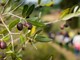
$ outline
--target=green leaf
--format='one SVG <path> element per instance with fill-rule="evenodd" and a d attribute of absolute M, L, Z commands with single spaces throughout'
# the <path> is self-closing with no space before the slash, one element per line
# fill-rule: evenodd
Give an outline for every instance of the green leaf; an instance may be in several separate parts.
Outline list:
<path fill-rule="evenodd" d="M 11 21 L 11 23 L 9 25 L 9 27 L 10 31 L 13 27 L 17 26 L 15 25 L 17 24 L 21 21 L 19 20 L 15 20 Z"/>
<path fill-rule="evenodd" d="M 5 52 L 8 54 L 10 54 L 14 53 L 14 52 L 10 50 L 10 51 Z"/>
<path fill-rule="evenodd" d="M 22 16 L 25 17 L 26 15 L 26 13 L 28 9 L 28 5 L 24 5 L 22 13 Z"/>
<path fill-rule="evenodd" d="M 1 39 L 5 40 L 3 41 L 9 41 L 10 37 L 10 35 L 7 35 Z"/>
<path fill-rule="evenodd" d="M 61 12 L 60 18 L 62 18 L 68 14 L 70 10 L 70 8 L 68 8 L 64 10 Z"/>
<path fill-rule="evenodd" d="M 38 0 L 38 4 L 42 3 L 41 2 L 41 0 Z"/>
<path fill-rule="evenodd" d="M 75 17 L 75 13 L 70 13 L 72 14 L 69 14 L 63 17 L 61 20 L 68 20 L 74 17 Z"/>
<path fill-rule="evenodd" d="M 18 57 L 17 60 L 22 60 L 22 59 Z"/>
<path fill-rule="evenodd" d="M 44 26 L 43 22 L 40 22 L 36 20 L 26 20 L 29 22 L 33 25 L 37 26 L 38 27 L 43 27 Z"/>
<path fill-rule="evenodd" d="M 36 41 L 41 42 L 49 42 L 53 40 L 49 38 L 41 35 L 38 35 L 35 39 Z"/>
<path fill-rule="evenodd" d="M 8 32 L 6 29 L 6 28 L 0 31 L 0 34 L 4 34 Z"/>
<path fill-rule="evenodd" d="M 21 36 L 20 34 L 20 43 L 23 44 L 25 43 L 25 39 L 22 34 Z"/>
<path fill-rule="evenodd" d="M 6 0 L 6 3 L 2 12 L 3 13 L 7 8 L 8 5 L 10 8 L 10 4 L 12 0 Z"/>
<path fill-rule="evenodd" d="M 26 17 L 28 17 L 33 11 L 35 7 L 34 3 L 33 5 L 31 5 L 28 9 L 26 13 Z"/>

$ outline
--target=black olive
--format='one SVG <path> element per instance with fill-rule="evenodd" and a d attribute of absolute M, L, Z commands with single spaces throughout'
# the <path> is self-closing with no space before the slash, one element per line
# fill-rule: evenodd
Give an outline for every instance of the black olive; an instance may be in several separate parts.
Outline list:
<path fill-rule="evenodd" d="M 17 26 L 17 28 L 20 32 L 23 28 L 23 24 L 22 23 L 18 23 Z"/>
<path fill-rule="evenodd" d="M 32 28 L 32 24 L 28 22 L 26 22 L 25 24 L 24 22 L 24 27 L 25 25 L 28 29 L 29 30 L 33 29 Z"/>

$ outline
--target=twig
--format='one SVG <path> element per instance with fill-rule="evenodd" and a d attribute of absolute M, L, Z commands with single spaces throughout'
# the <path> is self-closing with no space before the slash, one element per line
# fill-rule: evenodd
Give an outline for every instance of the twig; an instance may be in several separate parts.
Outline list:
<path fill-rule="evenodd" d="M 0 14 L 0 18 L 3 24 L 9 33 L 11 38 L 12 50 L 13 52 L 14 50 L 14 43 L 12 35 L 6 24 L 5 24 L 1 15 Z"/>
<path fill-rule="evenodd" d="M 52 21 L 44 24 L 46 25 L 51 23 L 55 23 L 63 20 L 57 20 L 53 21 L 55 20 Z"/>
<path fill-rule="evenodd" d="M 26 20 L 26 19 L 19 16 L 12 13 L 8 13 L 8 14 L 18 18 L 21 19 Z"/>

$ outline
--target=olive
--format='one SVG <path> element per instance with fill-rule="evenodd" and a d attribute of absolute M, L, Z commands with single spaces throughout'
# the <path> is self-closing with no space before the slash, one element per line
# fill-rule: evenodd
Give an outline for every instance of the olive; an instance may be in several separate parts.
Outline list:
<path fill-rule="evenodd" d="M 6 3 L 1 3 L 1 6 L 4 6 L 5 4 Z"/>
<path fill-rule="evenodd" d="M 69 26 L 66 22 L 66 24 L 64 24 L 64 27 L 68 27 Z"/>
<path fill-rule="evenodd" d="M 28 22 L 26 22 L 25 21 L 24 26 L 28 27 L 28 30 L 31 30 L 32 28 L 32 24 Z"/>
<path fill-rule="evenodd" d="M 27 16 L 26 19 L 30 17 L 28 16 Z"/>
<path fill-rule="evenodd" d="M 64 25 L 61 25 L 60 28 L 62 31 L 64 29 Z"/>
<path fill-rule="evenodd" d="M 17 26 L 17 28 L 20 32 L 23 28 L 23 24 L 22 23 L 18 23 Z"/>
<path fill-rule="evenodd" d="M 2 49 L 6 49 L 7 48 L 7 44 L 3 41 L 1 41 L 0 44 L 0 48 Z"/>
<path fill-rule="evenodd" d="M 0 52 L 0 58 L 2 58 L 2 59 L 6 57 L 6 54 L 2 52 Z"/>

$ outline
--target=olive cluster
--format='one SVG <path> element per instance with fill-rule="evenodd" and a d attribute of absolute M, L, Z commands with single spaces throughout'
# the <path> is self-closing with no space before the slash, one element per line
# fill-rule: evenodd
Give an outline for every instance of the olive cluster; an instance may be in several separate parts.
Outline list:
<path fill-rule="evenodd" d="M 29 31 L 30 29 L 31 31 L 32 25 L 32 24 L 28 22 L 24 22 L 26 23 L 19 23 L 17 24 L 17 28 L 19 31 L 23 30 L 23 26 L 27 27 Z"/>

